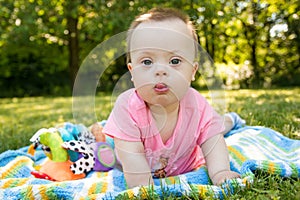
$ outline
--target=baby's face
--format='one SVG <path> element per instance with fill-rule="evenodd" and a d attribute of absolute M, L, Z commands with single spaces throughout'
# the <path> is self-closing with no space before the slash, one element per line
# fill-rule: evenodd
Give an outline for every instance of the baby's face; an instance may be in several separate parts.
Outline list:
<path fill-rule="evenodd" d="M 195 53 L 195 43 L 191 31 L 183 21 L 177 19 L 158 22 L 143 22 L 133 31 L 130 44 L 131 63 L 127 64 L 132 75 L 134 84 L 139 95 L 149 104 L 158 104 L 164 106 L 164 107 L 173 103 L 177 103 L 183 97 L 190 86 L 191 81 L 197 70 L 198 64 L 194 63 Z"/>

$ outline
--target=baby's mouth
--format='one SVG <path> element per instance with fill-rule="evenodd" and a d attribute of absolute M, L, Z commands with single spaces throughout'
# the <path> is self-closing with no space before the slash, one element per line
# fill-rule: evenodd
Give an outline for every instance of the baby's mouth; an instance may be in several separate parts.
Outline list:
<path fill-rule="evenodd" d="M 166 84 L 162 83 L 158 83 L 154 86 L 154 90 L 159 93 L 164 93 L 168 91 L 169 89 L 169 88 Z"/>

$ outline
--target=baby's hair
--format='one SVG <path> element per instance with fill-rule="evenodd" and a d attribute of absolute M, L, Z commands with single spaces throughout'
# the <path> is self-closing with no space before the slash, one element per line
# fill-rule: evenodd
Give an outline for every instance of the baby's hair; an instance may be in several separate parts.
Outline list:
<path fill-rule="evenodd" d="M 198 43 L 198 38 L 194 27 L 192 22 L 190 20 L 189 16 L 179 10 L 172 8 L 154 8 L 145 13 L 137 16 L 133 22 L 132 22 L 128 32 L 127 33 L 127 63 L 129 63 L 131 59 L 130 50 L 130 43 L 132 35 L 133 30 L 139 25 L 144 22 L 150 21 L 154 21 L 158 22 L 167 20 L 176 19 L 182 20 L 187 26 L 191 31 L 191 34 L 193 38 L 195 45 L 195 57 L 197 57 Z"/>

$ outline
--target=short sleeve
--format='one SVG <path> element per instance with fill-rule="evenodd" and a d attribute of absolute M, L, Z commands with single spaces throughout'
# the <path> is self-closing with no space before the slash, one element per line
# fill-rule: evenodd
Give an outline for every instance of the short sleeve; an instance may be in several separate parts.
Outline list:
<path fill-rule="evenodd" d="M 133 94 L 135 93 L 131 90 L 124 93 L 123 93 L 118 97 L 113 109 L 103 129 L 103 132 L 108 135 L 112 137 L 115 137 L 123 140 L 135 142 L 137 141 L 141 141 L 140 131 L 138 127 L 136 122 L 133 117 L 134 113 L 134 110 L 130 108 L 132 107 L 130 102 Z"/>
<path fill-rule="evenodd" d="M 200 115 L 199 128 L 200 134 L 197 140 L 197 144 L 201 146 L 205 141 L 214 136 L 224 131 L 224 120 L 213 108 L 208 102 L 204 99 L 201 104 L 202 104 L 200 110 Z"/>

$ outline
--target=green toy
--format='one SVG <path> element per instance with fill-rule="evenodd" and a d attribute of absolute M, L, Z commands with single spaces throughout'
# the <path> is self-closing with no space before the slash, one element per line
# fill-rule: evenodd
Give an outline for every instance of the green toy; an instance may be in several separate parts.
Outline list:
<path fill-rule="evenodd" d="M 57 162 L 64 162 L 68 160 L 68 154 L 66 149 L 62 148 L 63 141 L 58 131 L 54 131 L 56 132 L 44 132 L 44 133 L 40 135 L 40 143 L 50 148 L 51 152 L 51 153 L 47 155 L 52 161 Z"/>

